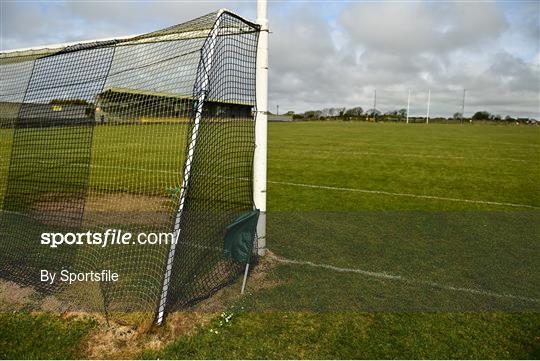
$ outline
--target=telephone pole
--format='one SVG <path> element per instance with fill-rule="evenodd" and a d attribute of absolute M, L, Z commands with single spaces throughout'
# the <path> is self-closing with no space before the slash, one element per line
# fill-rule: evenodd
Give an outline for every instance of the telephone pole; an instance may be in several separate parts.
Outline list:
<path fill-rule="evenodd" d="M 465 104 L 466 90 L 464 87 L 463 92 L 462 105 L 461 112 L 461 116 L 463 122 L 464 116 Z"/>
<path fill-rule="evenodd" d="M 428 89 L 428 96 L 427 107 L 426 120 L 426 124 L 429 124 L 429 120 L 430 106 L 430 101 L 431 91 L 432 90 Z"/>
<path fill-rule="evenodd" d="M 407 107 L 406 125 L 407 124 L 409 123 L 409 119 L 410 103 L 410 99 L 411 91 L 409 88 L 408 92 Z"/>
<path fill-rule="evenodd" d="M 374 95 L 373 112 L 373 117 L 375 121 L 376 119 L 376 106 L 377 96 L 376 89 L 374 89 Z"/>

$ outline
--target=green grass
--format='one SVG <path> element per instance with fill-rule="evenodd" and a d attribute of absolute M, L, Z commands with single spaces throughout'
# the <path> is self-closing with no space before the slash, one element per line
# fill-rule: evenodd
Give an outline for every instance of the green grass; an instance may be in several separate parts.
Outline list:
<path fill-rule="evenodd" d="M 289 124 L 272 124 L 269 133 L 269 180 L 383 191 L 500 202 L 521 203 L 540 207 L 540 191 L 537 179 L 540 172 L 540 131 L 539 127 L 434 125 L 377 124 L 349 122 L 304 122 Z M 509 208 L 477 204 L 375 195 L 361 193 L 330 191 L 326 189 L 303 188 L 271 183 L 268 190 L 269 209 L 275 211 L 293 210 L 355 211 L 370 210 L 499 210 Z"/>
<path fill-rule="evenodd" d="M 217 335 L 210 332 L 216 325 L 201 329 L 196 336 L 181 338 L 162 351 L 144 353 L 141 357 L 158 358 L 537 358 L 540 347 L 537 334 L 540 328 L 538 302 L 432 287 L 428 283 L 538 298 L 540 217 L 535 208 L 314 188 L 282 184 L 278 182 L 336 187 L 482 201 L 540 206 L 540 187 L 536 178 L 540 172 L 540 129 L 527 127 L 375 124 L 359 123 L 311 123 L 271 124 L 269 138 L 268 243 L 271 250 L 281 256 L 293 259 L 402 276 L 406 281 L 391 280 L 300 265 L 280 265 L 269 274 L 277 286 L 255 292 L 243 299 L 242 306 L 251 312 L 241 316 Z"/>
<path fill-rule="evenodd" d="M 141 353 L 140 358 L 182 359 L 426 359 L 479 359 L 538 358 L 540 345 L 537 336 L 540 329 L 537 316 L 528 314 L 511 315 L 499 313 L 481 314 L 446 314 L 426 313 L 422 314 L 392 313 L 287 313 L 243 313 L 232 318 L 230 326 L 221 326 L 215 323 L 201 330 L 193 336 L 181 338 L 159 351 L 148 351 Z"/>
<path fill-rule="evenodd" d="M 495 297 L 473 293 L 477 290 L 507 295 L 539 299 L 539 229 L 540 219 L 537 212 L 439 212 L 382 212 L 285 212 L 269 216 L 269 243 L 273 252 L 290 259 L 378 273 L 379 277 L 363 274 L 338 272 L 306 265 L 285 265 L 277 268 L 275 278 L 286 281 L 253 297 L 251 309 L 396 311 L 426 311 L 539 310 L 538 301 L 529 301 L 508 297 Z M 451 287 L 474 290 L 470 292 L 451 290 Z M 384 275 L 399 276 L 399 280 L 386 277 Z M 442 287 L 432 287 L 428 283 L 436 283 Z"/>
<path fill-rule="evenodd" d="M 540 279 L 540 182 L 540 128 L 520 126 L 417 124 L 374 124 L 359 122 L 304 122 L 300 123 L 271 123 L 269 128 L 268 247 L 280 256 L 292 259 L 399 276 L 399 280 L 374 277 L 364 274 L 338 272 L 306 265 L 280 264 L 268 274 L 277 286 L 254 292 L 243 299 L 242 306 L 250 312 L 237 314 L 230 326 L 212 334 L 218 323 L 200 329 L 195 335 L 178 339 L 163 350 L 143 353 L 142 357 L 158 358 L 539 358 L 540 315 L 538 301 L 512 298 L 504 295 L 538 299 Z M 183 156 L 180 152 L 163 158 L 164 146 L 186 136 L 182 125 L 136 127 L 97 127 L 94 136 L 97 151 L 92 154 L 91 188 L 103 186 L 122 192 L 147 192 L 159 196 L 179 179 L 178 166 Z M 20 326 L 30 338 L 40 337 L 41 329 Z M 133 153 L 119 160 L 115 149 L 133 149 Z M 457 290 L 451 287 L 495 293 L 504 297 Z M 126 169 L 111 170 L 120 162 Z M 0 331 L 0 341 L 7 336 Z"/>
<path fill-rule="evenodd" d="M 77 319 L 67 320 L 53 315 L 33 315 L 26 313 L 20 312 L 18 313 L 0 313 L 0 359 L 73 359 L 82 358 L 81 342 L 90 330 L 95 326 L 95 322 L 91 320 Z"/>

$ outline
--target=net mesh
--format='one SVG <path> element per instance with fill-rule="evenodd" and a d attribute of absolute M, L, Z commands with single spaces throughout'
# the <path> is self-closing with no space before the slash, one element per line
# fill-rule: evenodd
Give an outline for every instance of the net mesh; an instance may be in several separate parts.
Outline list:
<path fill-rule="evenodd" d="M 254 147 L 255 73 L 258 27 L 227 11 L 220 11 L 159 31 L 126 39 L 79 44 L 58 49 L 45 49 L 0 54 L 0 198 L 0 278 L 20 285 L 33 287 L 57 309 L 99 310 L 108 313 L 138 312 L 146 319 L 184 307 L 208 296 L 236 278 L 245 265 L 223 255 L 223 238 L 226 227 L 241 214 L 253 210 L 252 173 Z M 42 244 L 42 233 L 108 233 L 118 236 L 119 229 L 134 236 L 172 232 L 177 243 L 139 244 L 98 246 L 87 244 L 61 245 L 55 248 Z M 107 270 L 120 274 L 117 282 L 45 282 L 40 278 L 43 269 L 61 275 L 62 270 L 78 273 Z"/>

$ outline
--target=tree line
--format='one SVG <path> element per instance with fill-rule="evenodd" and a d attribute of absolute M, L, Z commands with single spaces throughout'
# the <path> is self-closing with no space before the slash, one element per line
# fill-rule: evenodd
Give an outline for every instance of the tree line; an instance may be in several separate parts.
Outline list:
<path fill-rule="evenodd" d="M 385 112 L 383 114 L 380 110 L 373 108 L 365 110 L 360 106 L 349 108 L 348 109 L 343 107 L 327 108 L 319 110 L 309 110 L 302 113 L 297 113 L 290 111 L 284 114 L 292 117 L 296 120 L 339 120 L 352 121 L 357 120 L 362 121 L 405 121 L 407 117 L 407 110 L 403 108 Z M 509 115 L 503 116 L 496 114 L 492 114 L 487 111 L 482 110 L 476 112 L 470 117 L 464 117 L 461 112 L 454 113 L 452 117 L 430 117 L 430 121 L 468 122 L 471 121 L 485 121 L 507 123 L 533 123 L 537 120 L 528 118 L 517 118 Z M 408 120 L 412 122 L 419 121 L 425 121 L 425 116 L 410 116 Z"/>

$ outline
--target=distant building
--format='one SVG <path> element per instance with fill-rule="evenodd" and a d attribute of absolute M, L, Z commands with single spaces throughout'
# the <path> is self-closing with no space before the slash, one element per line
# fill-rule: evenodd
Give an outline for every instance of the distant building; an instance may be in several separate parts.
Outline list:
<path fill-rule="evenodd" d="M 268 121 L 271 122 L 288 122 L 293 121 L 293 116 L 291 115 L 282 115 L 268 114 Z"/>
<path fill-rule="evenodd" d="M 10 122 L 19 126 L 46 126 L 64 124 L 78 124 L 91 121 L 93 117 L 93 105 L 89 104 L 84 105 L 70 104 L 32 103 L 0 102 L 0 118 L 5 123 Z"/>
<path fill-rule="evenodd" d="M 42 126 L 65 125 L 88 123 L 129 123 L 133 122 L 150 123 L 186 122 L 191 119 L 196 101 L 192 96 L 187 96 L 133 89 L 119 88 L 109 88 L 98 95 L 95 104 L 79 99 L 54 99 L 47 103 L 30 103 L 0 102 L 0 127 L 9 127 L 14 124 L 18 126 Z M 237 118 L 254 118 L 253 105 L 240 102 L 207 99 L 204 104 L 203 115 L 211 119 L 216 118 L 221 121 L 231 120 Z"/>
<path fill-rule="evenodd" d="M 187 96 L 142 90 L 121 88 L 110 88 L 99 94 L 96 103 L 95 119 L 97 123 L 120 122 L 136 122 L 149 123 L 180 122 L 187 121 L 191 118 L 196 101 L 192 96 Z M 204 103 L 203 116 L 214 117 L 224 120 L 238 118 L 253 118 L 253 106 L 246 103 L 208 99 Z"/>

